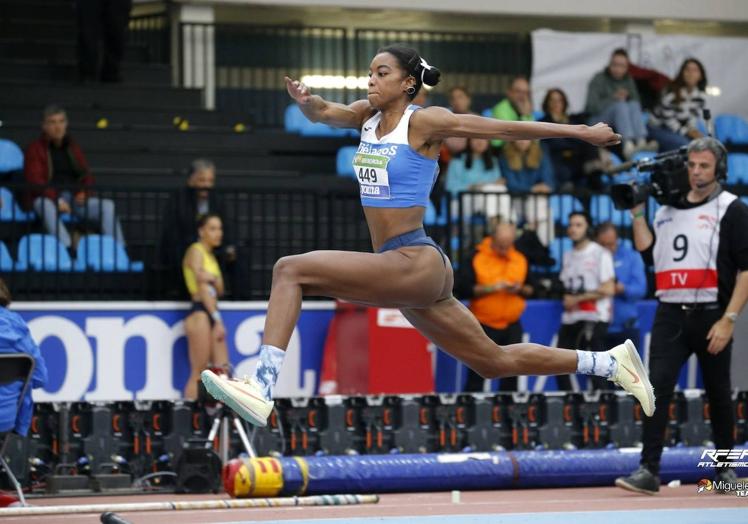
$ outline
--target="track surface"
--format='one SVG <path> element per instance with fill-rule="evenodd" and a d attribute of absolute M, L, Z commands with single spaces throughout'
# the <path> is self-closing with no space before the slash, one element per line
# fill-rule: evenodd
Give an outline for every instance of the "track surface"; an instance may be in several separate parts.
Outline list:
<path fill-rule="evenodd" d="M 748 523 L 748 498 L 710 493 L 697 494 L 696 485 L 686 485 L 675 488 L 663 487 L 659 495 L 653 496 L 631 494 L 614 487 L 460 492 L 460 503 L 453 503 L 451 492 L 399 494 L 384 494 L 377 505 L 271 508 L 120 513 L 121 517 L 134 524 L 157 524 L 161 522 L 177 522 L 181 524 L 216 522 L 248 523 L 253 522 L 361 524 L 379 522 L 390 524 L 473 524 L 487 522 L 554 524 L 569 522 L 580 524 L 607 522 L 634 522 L 638 524 L 688 524 L 700 522 Z M 224 495 L 139 495 L 133 496 L 55 498 L 31 500 L 33 505 L 90 504 L 187 500 L 210 500 L 228 497 Z M 2 518 L 3 524 L 69 523 L 89 523 L 100 522 L 98 514 Z"/>

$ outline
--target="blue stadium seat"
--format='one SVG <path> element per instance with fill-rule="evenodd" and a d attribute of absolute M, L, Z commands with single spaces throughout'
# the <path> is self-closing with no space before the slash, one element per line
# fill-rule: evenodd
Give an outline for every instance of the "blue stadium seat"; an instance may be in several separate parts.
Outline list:
<path fill-rule="evenodd" d="M 29 270 L 54 272 L 57 271 L 72 271 L 72 262 L 66 248 L 60 243 L 56 237 L 52 235 L 31 234 L 22 237 L 19 242 L 17 259 L 16 270 L 21 271 L 25 271 Z"/>
<path fill-rule="evenodd" d="M 22 210 L 21 209 L 16 201 L 12 191 L 4 187 L 0 187 L 0 200 L 2 200 L 2 205 L 0 208 L 0 222 L 23 222 L 34 221 L 36 217 L 33 213 L 28 213 Z"/>
<path fill-rule="evenodd" d="M 545 116 L 545 112 L 542 110 L 534 110 L 533 113 L 533 118 L 535 121 L 539 121 L 540 120 Z"/>
<path fill-rule="evenodd" d="M 142 272 L 144 268 L 143 261 L 131 262 L 124 247 L 115 241 L 113 237 L 106 235 L 94 235 L 83 236 L 78 244 L 75 265 L 75 271 L 81 271 L 90 270 L 108 272 Z"/>
<path fill-rule="evenodd" d="M 611 197 L 607 195 L 593 195 L 590 201 L 590 214 L 594 224 L 598 226 L 601 222 L 610 221 L 615 225 L 620 227 L 622 226 L 626 227 L 630 226 L 632 222 L 629 210 L 619 210 L 615 209 L 613 201 Z"/>
<path fill-rule="evenodd" d="M 331 137 L 341 137 L 355 135 L 356 130 L 342 129 L 334 128 L 325 124 L 311 122 L 303 113 L 297 104 L 291 104 L 286 108 L 284 116 L 284 128 L 287 133 L 298 133 L 304 136 Z"/>
<path fill-rule="evenodd" d="M 306 118 L 297 104 L 291 104 L 286 109 L 284 115 L 284 127 L 286 132 L 291 133 L 299 133 L 303 125 L 303 122 Z"/>
<path fill-rule="evenodd" d="M 6 245 L 4 242 L 0 241 L 0 271 L 13 271 L 14 263 Z"/>
<path fill-rule="evenodd" d="M 731 183 L 748 184 L 748 154 L 742 153 L 732 153 L 728 155 L 728 182 Z"/>
<path fill-rule="evenodd" d="M 24 163 L 24 156 L 22 151 L 16 143 L 6 139 L 0 139 L 0 176 L 14 172 L 22 171 Z"/>
<path fill-rule="evenodd" d="M 303 136 L 328 137 L 342 137 L 350 135 L 350 130 L 348 129 L 335 128 L 322 123 L 314 123 L 305 118 L 299 133 Z"/>
<path fill-rule="evenodd" d="M 717 116 L 714 121 L 715 127 L 715 133 L 717 138 L 724 143 L 744 144 L 748 144 L 748 123 L 741 116 L 734 114 L 723 114 Z"/>
<path fill-rule="evenodd" d="M 572 195 L 566 194 L 552 194 L 549 200 L 552 213 L 555 222 L 564 226 L 568 226 L 568 215 L 573 211 L 582 211 L 584 208 L 580 201 Z"/>
<path fill-rule="evenodd" d="M 549 248 L 550 252 L 550 256 L 556 260 L 555 265 L 550 268 L 550 272 L 560 272 L 563 259 L 563 254 L 567 251 L 573 248 L 573 244 L 570 238 L 566 237 L 558 238 L 553 240 Z"/>
<path fill-rule="evenodd" d="M 616 184 L 629 183 L 640 178 L 640 174 L 633 168 L 622 172 L 612 176 L 612 183 Z M 652 151 L 638 151 L 633 154 L 631 161 L 640 161 L 652 158 L 658 153 Z M 620 165 L 622 161 L 618 156 L 611 152 L 610 157 L 614 166 Z"/>
<path fill-rule="evenodd" d="M 493 108 L 491 107 L 492 108 L 487 108 L 481 111 L 481 116 L 493 118 Z"/>
<path fill-rule="evenodd" d="M 441 206 L 442 212 L 437 215 L 436 209 L 430 199 L 428 201 L 424 218 L 424 225 L 429 226 L 443 226 L 448 224 L 447 210 L 449 203 L 447 197 L 443 197 Z"/>
<path fill-rule="evenodd" d="M 352 164 L 354 156 L 357 150 L 357 146 L 344 146 L 339 149 L 336 156 L 336 171 L 337 175 L 356 179 L 356 174 Z"/>

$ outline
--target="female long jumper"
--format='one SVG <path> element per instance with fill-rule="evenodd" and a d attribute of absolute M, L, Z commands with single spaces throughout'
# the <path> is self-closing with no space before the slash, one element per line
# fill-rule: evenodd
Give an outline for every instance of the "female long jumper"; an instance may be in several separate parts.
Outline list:
<path fill-rule="evenodd" d="M 272 392 L 292 333 L 299 317 L 303 295 L 326 296 L 371 306 L 399 308 L 412 325 L 436 345 L 488 379 L 519 375 L 549 375 L 575 373 L 604 376 L 638 398 L 647 417 L 655 411 L 653 390 L 635 346 L 630 341 L 604 352 L 558 349 L 531 343 L 498 346 L 490 340 L 468 309 L 452 296 L 454 276 L 450 262 L 435 242 L 425 235 L 422 224 L 429 193 L 437 173 L 437 159 L 442 141 L 448 137 L 459 137 L 510 140 L 572 137 L 600 146 L 618 144 L 621 137 L 603 122 L 593 126 L 529 122 L 509 122 L 465 114 L 459 115 L 438 107 L 419 108 L 410 103 L 423 85 L 436 85 L 441 73 L 408 47 L 395 45 L 380 49 L 370 65 L 367 99 L 345 105 L 329 102 L 314 94 L 302 83 L 286 77 L 287 91 L 310 120 L 337 127 L 361 129 L 361 143 L 353 161 L 360 185 L 361 198 L 375 253 L 320 251 L 280 258 L 274 266 L 272 285 L 259 361 L 254 375 L 240 380 L 224 379 L 207 370 L 201 376 L 208 391 L 253 424 L 264 426 L 273 407 Z M 589 293 L 591 300 L 610 293 L 602 289 Z M 407 362 L 393 361 L 391 366 L 404 366 Z"/>

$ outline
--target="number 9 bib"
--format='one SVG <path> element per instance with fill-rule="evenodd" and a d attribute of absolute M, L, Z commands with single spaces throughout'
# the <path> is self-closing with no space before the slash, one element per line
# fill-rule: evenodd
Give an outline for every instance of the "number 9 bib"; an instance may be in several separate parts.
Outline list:
<path fill-rule="evenodd" d="M 360 185 L 360 195 L 370 198 L 375 198 L 390 199 L 390 190 L 387 167 L 390 158 L 383 155 L 364 153 L 356 153 L 353 160 L 353 167 Z"/>

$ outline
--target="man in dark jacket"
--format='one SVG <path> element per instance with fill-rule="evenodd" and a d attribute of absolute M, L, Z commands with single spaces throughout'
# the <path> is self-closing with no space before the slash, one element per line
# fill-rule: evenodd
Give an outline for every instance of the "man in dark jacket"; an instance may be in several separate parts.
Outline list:
<path fill-rule="evenodd" d="M 181 262 L 186 250 L 197 238 L 197 221 L 200 216 L 209 212 L 217 214 L 222 218 L 224 243 L 216 252 L 220 262 L 233 263 L 236 258 L 236 250 L 231 231 L 231 222 L 227 220 L 226 211 L 219 195 L 213 190 L 215 185 L 215 165 L 208 159 L 196 159 L 191 164 L 186 186 L 176 193 L 167 204 L 162 220 L 163 228 L 160 245 L 161 253 L 161 262 L 166 271 L 177 269 L 177 276 L 181 274 Z M 182 286 L 182 278 L 175 278 L 168 287 Z"/>
<path fill-rule="evenodd" d="M 68 213 L 86 220 L 98 222 L 103 234 L 112 236 L 124 246 L 125 242 L 121 226 L 117 218 L 114 202 L 110 199 L 99 198 L 90 195 L 94 180 L 83 152 L 76 142 L 67 132 L 68 121 L 65 110 L 61 106 L 51 105 L 44 109 L 41 136 L 29 145 L 25 153 L 24 166 L 24 174 L 28 187 L 22 200 L 27 210 L 33 209 L 41 218 L 47 232 L 55 235 L 65 247 L 71 248 L 72 244 L 71 237 L 59 215 Z"/>

